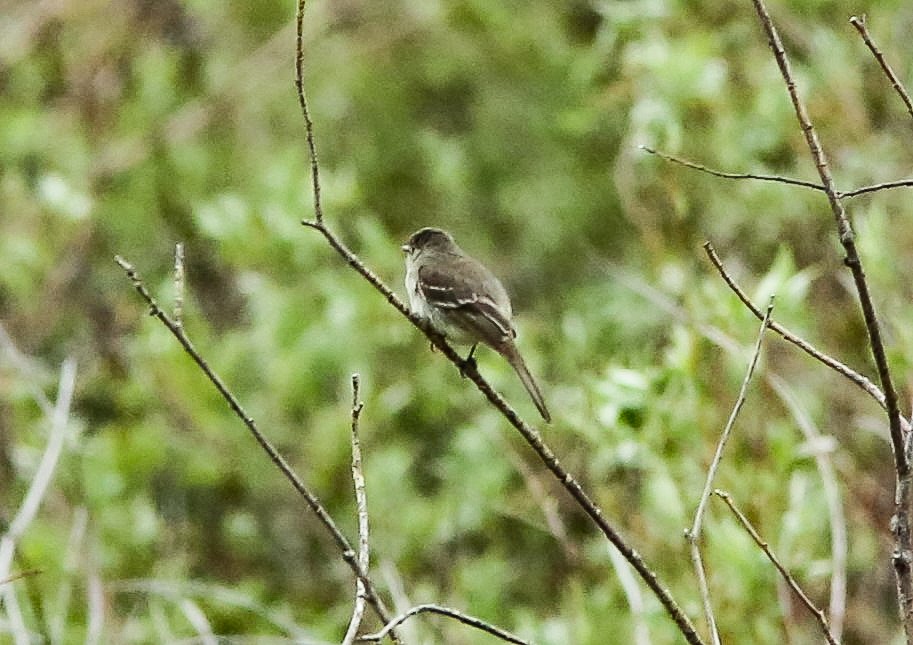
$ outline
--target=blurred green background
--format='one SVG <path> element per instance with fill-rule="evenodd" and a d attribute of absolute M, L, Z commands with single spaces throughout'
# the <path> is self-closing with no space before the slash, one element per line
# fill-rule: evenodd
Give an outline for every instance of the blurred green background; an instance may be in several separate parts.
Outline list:
<path fill-rule="evenodd" d="M 308 157 L 294 89 L 294 7 L 291 2 L 213 3 L 198 1 L 6 2 L 0 17 L 0 528 L 8 529 L 38 468 L 52 426 L 40 398 L 56 399 L 62 361 L 76 359 L 76 388 L 62 455 L 39 513 L 19 541 L 11 571 L 42 570 L 1 590 L 0 642 L 13 640 L 12 601 L 33 643 L 199 643 L 210 630 L 232 642 L 340 642 L 351 610 L 355 584 L 327 535 L 171 336 L 148 313 L 112 256 L 132 261 L 163 304 L 171 307 L 174 244 L 183 241 L 187 259 L 186 327 L 194 342 L 353 539 L 355 527 L 348 435 L 351 373 L 362 377 L 362 434 L 375 581 L 397 610 L 425 601 L 454 606 L 543 644 L 672 643 L 683 640 L 653 597 L 614 568 L 607 544 L 511 428 L 427 342 L 299 220 L 312 216 Z M 737 393 L 759 324 L 722 284 L 700 245 L 712 239 L 728 267 L 760 305 L 776 292 L 775 318 L 874 379 L 864 331 L 824 196 L 802 188 L 718 179 L 674 166 L 637 149 L 643 143 L 729 171 L 774 173 L 814 180 L 815 172 L 751 3 L 638 0 L 546 1 L 313 1 L 305 16 L 306 83 L 316 127 L 328 224 L 380 275 L 402 294 L 401 242 L 419 226 L 441 225 L 502 277 L 513 297 L 522 348 L 554 414 L 544 437 L 706 633 L 683 530 L 690 524 L 717 440 Z M 833 576 L 845 580 L 844 643 L 901 642 L 890 557 L 893 478 L 884 414 L 856 388 L 771 335 L 715 485 L 729 491 L 820 606 L 828 608 Z M 910 119 L 847 19 L 869 10 L 869 28 L 903 80 L 913 83 L 909 46 L 913 5 L 897 0 L 862 6 L 842 0 L 795 0 L 770 4 L 841 189 L 908 176 L 913 159 Z M 819 642 L 815 625 L 718 499 L 710 501 L 703 551 L 721 635 L 729 643 Z M 913 364 L 910 192 L 902 189 L 848 201 L 906 411 Z M 489 644 L 495 639 L 431 616 L 412 620 L 402 632 L 412 643 Z M 480 349 L 480 369 L 530 421 L 538 417 L 516 377 L 493 352 Z"/>

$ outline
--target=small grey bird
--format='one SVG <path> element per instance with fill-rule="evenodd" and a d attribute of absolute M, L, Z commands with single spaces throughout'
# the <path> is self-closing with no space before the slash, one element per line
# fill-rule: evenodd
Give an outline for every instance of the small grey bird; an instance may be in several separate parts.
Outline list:
<path fill-rule="evenodd" d="M 516 332 L 512 324 L 512 309 L 509 297 L 501 282 L 481 263 L 464 252 L 449 233 L 436 228 L 423 228 L 413 234 L 402 248 L 406 255 L 406 271 L 405 282 L 412 311 L 429 321 L 434 330 L 455 342 L 472 345 L 467 361 L 471 359 L 478 343 L 484 343 L 506 358 L 518 375 L 544 420 L 550 422 L 551 418 L 539 388 L 530 373 L 514 342 Z"/>

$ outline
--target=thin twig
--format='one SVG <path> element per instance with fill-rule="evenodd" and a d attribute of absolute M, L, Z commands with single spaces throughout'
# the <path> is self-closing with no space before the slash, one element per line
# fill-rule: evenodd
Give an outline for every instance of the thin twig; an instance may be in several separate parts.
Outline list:
<path fill-rule="evenodd" d="M 178 327 L 183 327 L 183 314 L 184 304 L 185 282 L 184 247 L 183 243 L 178 242 L 175 246 L 174 279 L 174 301 L 173 320 Z"/>
<path fill-rule="evenodd" d="M 576 479 L 561 465 L 554 453 L 543 441 L 538 431 L 524 421 L 502 396 L 486 381 L 472 365 L 467 366 L 460 355 L 418 315 L 410 311 L 389 287 L 372 271 L 324 224 L 318 191 L 314 195 L 315 221 L 303 220 L 301 224 L 319 231 L 331 246 L 348 264 L 371 284 L 394 307 L 425 335 L 436 348 L 459 369 L 462 375 L 472 381 L 488 400 L 523 437 L 559 482 L 608 539 L 612 542 L 632 565 L 661 603 L 690 644 L 703 643 L 690 620 L 637 551 L 629 545 L 606 519 L 601 509 L 583 489 Z M 297 66 L 299 75 L 296 81 L 301 109 L 304 116 L 309 149 L 312 154 L 312 172 L 317 164 L 316 149 L 302 81 L 300 77 L 301 62 Z M 297 60 L 302 61 L 301 41 L 299 37 Z M 303 8 L 303 0 L 299 0 L 299 25 Z"/>
<path fill-rule="evenodd" d="M 756 180 L 787 184 L 825 192 L 824 186 L 813 182 L 775 175 L 764 175 L 752 173 L 736 173 L 717 170 L 710 167 L 662 152 L 645 145 L 640 145 L 639 149 L 659 157 L 667 161 L 717 177 L 738 180 Z M 850 198 L 865 194 L 902 187 L 913 187 L 913 178 L 890 181 L 846 191 L 835 191 L 836 197 L 840 199 Z"/>
<path fill-rule="evenodd" d="M 517 645 L 530 645 L 529 641 L 524 640 L 508 632 L 486 622 L 453 609 L 432 604 L 423 604 L 412 608 L 386 624 L 378 633 L 361 636 L 358 640 L 362 642 L 378 642 L 388 635 L 391 630 L 413 616 L 423 613 L 436 613 L 453 619 L 497 637 L 507 642 Z"/>
<path fill-rule="evenodd" d="M 853 16 L 848 20 L 857 30 L 881 67 L 883 71 L 890 81 L 893 87 L 903 101 L 910 116 L 913 117 L 913 104 L 909 95 L 900 80 L 891 67 L 880 50 L 871 38 L 866 26 L 866 16 L 861 17 Z"/>
<path fill-rule="evenodd" d="M 863 314 L 872 352 L 882 385 L 889 419 L 891 439 L 898 476 L 904 476 L 909 468 L 906 458 L 897 395 L 893 384 L 879 325 L 860 258 L 855 245 L 855 236 L 846 212 L 840 200 L 826 157 L 804 103 L 799 96 L 788 59 L 779 36 L 763 0 L 753 0 L 757 12 L 782 75 L 799 123 L 816 166 L 836 223 L 840 241 L 845 251 L 844 263 L 851 269 Z"/>
<path fill-rule="evenodd" d="M 847 528 L 842 506 L 839 486 L 833 462 L 828 453 L 817 448 L 813 453 L 827 502 L 831 535 L 832 564 L 831 591 L 829 612 L 832 632 L 840 639 L 846 607 L 847 561 Z M 708 340 L 733 356 L 741 356 L 743 352 L 741 345 L 717 327 L 698 320 L 671 298 L 640 278 L 612 265 L 608 265 L 614 280 L 630 289 L 660 309 L 684 324 L 692 325 Z M 812 422 L 790 390 L 784 378 L 769 368 L 762 376 L 793 417 L 809 446 L 817 447 L 825 438 Z M 768 326 L 774 325 L 770 320 Z"/>
<path fill-rule="evenodd" d="M 774 296 L 772 295 L 762 321 L 754 347 L 739 393 L 720 438 L 714 456 L 708 469 L 705 485 L 698 504 L 691 529 L 685 533 L 690 544 L 691 558 L 697 577 L 709 630 L 713 641 L 717 645 L 721 642 L 717 630 L 701 555 L 699 542 L 701 537 L 703 519 L 712 490 L 714 480 L 722 459 L 723 450 L 728 442 L 737 417 L 746 400 L 748 386 L 755 370 L 760 355 L 762 341 L 769 323 L 774 304 Z"/>
<path fill-rule="evenodd" d="M 816 607 L 786 568 L 782 565 L 768 545 L 760 536 L 744 514 L 736 507 L 729 493 L 719 490 L 713 492 L 724 501 L 755 542 L 767 556 L 780 573 L 790 587 L 800 600 L 809 610 L 813 614 L 830 645 L 838 645 L 838 641 L 831 632 L 824 612 Z"/>
<path fill-rule="evenodd" d="M 813 182 L 775 175 L 763 175 L 751 173 L 734 173 L 721 171 L 659 151 L 645 145 L 639 145 L 640 149 L 657 156 L 667 161 L 714 176 L 727 179 L 746 179 L 775 182 L 803 187 L 820 191 L 824 190 L 823 186 Z"/>
<path fill-rule="evenodd" d="M 361 568 L 367 572 L 369 568 L 369 529 L 365 481 L 363 473 L 359 434 L 359 418 L 364 405 L 359 399 L 359 391 L 360 379 L 357 373 L 352 375 L 352 387 L 353 391 L 351 415 L 351 429 L 352 473 L 357 510 L 358 522 L 359 546 L 358 561 Z M 356 595 L 351 619 L 343 641 L 343 645 L 350 645 L 355 642 L 363 617 L 365 606 L 365 592 L 364 585 L 361 579 L 356 579 Z"/>
<path fill-rule="evenodd" d="M 232 410 L 241 420 L 270 459 L 299 493 L 333 538 L 344 560 L 358 578 L 364 582 L 368 601 L 382 621 L 388 621 L 388 611 L 375 589 L 366 572 L 360 565 L 349 541 L 341 532 L 333 519 L 314 493 L 307 487 L 268 439 L 262 434 L 253 418 L 248 415 L 234 395 L 196 349 L 183 329 L 177 325 L 161 308 L 145 286 L 134 267 L 120 256 L 116 256 L 115 260 L 126 273 L 136 290 L 146 302 L 150 309 L 149 313 L 163 324 L 179 342 L 185 351 L 213 384 Z"/>
<path fill-rule="evenodd" d="M 844 264 L 851 270 L 869 339 L 870 346 L 885 398 L 896 476 L 894 513 L 890 524 L 895 541 L 892 559 L 896 579 L 899 608 L 907 642 L 913 645 L 913 541 L 910 528 L 911 495 L 913 495 L 913 475 L 905 448 L 904 425 L 877 317 L 862 263 L 856 248 L 855 237 L 843 205 L 838 196 L 825 154 L 820 144 L 804 103 L 799 95 L 781 39 L 763 0 L 752 0 L 778 65 L 797 118 L 816 166 L 836 223 L 840 242 L 845 251 Z"/>
<path fill-rule="evenodd" d="M 850 198 L 869 193 L 877 192 L 899 187 L 909 187 L 913 186 L 913 179 L 906 179 L 902 180 L 898 180 L 885 182 L 848 191 L 838 192 L 837 195 L 839 199 Z"/>
<path fill-rule="evenodd" d="M 312 188 L 316 222 L 320 225 L 323 221 L 323 213 L 321 199 L 321 189 L 319 175 L 319 166 L 314 134 L 314 127 L 311 117 L 303 85 L 303 18 L 306 0 L 298 0 L 296 16 L 296 38 L 295 83 L 300 107 L 305 124 L 308 153 L 311 165 Z"/>
<path fill-rule="evenodd" d="M 769 328 L 775 332 L 788 342 L 792 343 L 812 357 L 844 376 L 872 397 L 882 408 L 886 408 L 884 395 L 879 388 L 866 377 L 858 373 L 838 360 L 822 352 L 806 341 L 775 321 L 770 321 Z M 707 241 L 703 246 L 710 260 L 728 286 L 749 310 L 759 319 L 763 319 L 764 313 L 749 299 L 747 295 L 728 273 L 711 242 Z"/>

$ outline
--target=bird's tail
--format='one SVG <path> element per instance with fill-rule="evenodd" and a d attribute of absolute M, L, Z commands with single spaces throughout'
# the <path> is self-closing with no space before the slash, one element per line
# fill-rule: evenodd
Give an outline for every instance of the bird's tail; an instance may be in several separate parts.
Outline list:
<path fill-rule="evenodd" d="M 543 419 L 547 422 L 551 423 L 551 417 L 546 405 L 543 397 L 536 382 L 530 373 L 521 355 L 513 342 L 509 342 L 500 349 L 500 353 L 505 357 L 516 372 L 525 387 Z"/>

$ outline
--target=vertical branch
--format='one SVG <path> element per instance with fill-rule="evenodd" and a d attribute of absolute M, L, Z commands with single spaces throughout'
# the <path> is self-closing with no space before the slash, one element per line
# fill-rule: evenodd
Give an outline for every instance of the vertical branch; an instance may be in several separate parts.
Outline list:
<path fill-rule="evenodd" d="M 714 645 L 720 645 L 720 640 L 715 621 L 699 545 L 702 529 L 702 524 L 708 502 L 713 489 L 713 482 L 722 459 L 723 450 L 728 442 L 736 419 L 746 400 L 748 386 L 756 367 L 760 354 L 762 341 L 772 313 L 774 297 L 772 295 L 760 327 L 752 355 L 737 398 L 718 443 L 715 454 L 709 468 L 703 491 L 690 530 L 686 531 L 686 536 L 690 544 L 691 557 L 698 581 L 709 631 Z"/>
<path fill-rule="evenodd" d="M 367 573 L 369 566 L 369 530 L 365 482 L 362 467 L 359 433 L 359 419 L 364 404 L 359 401 L 359 389 L 360 381 L 358 373 L 352 375 L 352 383 L 353 393 L 351 415 L 351 428 L 352 472 L 358 519 L 359 548 L 358 559 L 359 566 Z M 356 596 L 351 620 L 343 641 L 343 645 L 352 645 L 355 641 L 364 614 L 366 595 L 364 584 L 361 579 L 356 579 Z"/>
<path fill-rule="evenodd" d="M 179 242 L 175 246 L 174 279 L 174 303 L 173 318 L 178 327 L 183 327 L 183 318 L 185 283 L 184 244 Z"/>
<path fill-rule="evenodd" d="M 300 107 L 305 124 L 306 138 L 311 166 L 312 187 L 315 210 L 315 220 L 317 224 L 323 224 L 323 216 L 320 189 L 319 166 L 314 134 L 314 129 L 303 84 L 303 18 L 306 0 L 298 0 L 296 16 L 296 34 L 295 83 Z"/>
<path fill-rule="evenodd" d="M 897 395 L 893 384 L 879 325 L 860 258 L 856 248 L 854 234 L 844 207 L 839 198 L 826 156 L 821 146 L 804 104 L 798 93 L 782 42 L 769 14 L 763 0 L 752 0 L 765 31 L 784 80 L 798 120 L 813 158 L 835 219 L 840 241 L 845 251 L 844 262 L 851 271 L 858 295 L 873 355 L 882 385 L 890 424 L 890 433 L 896 468 L 899 477 L 905 476 L 909 468 L 904 450 L 904 443 Z"/>
<path fill-rule="evenodd" d="M 910 530 L 911 496 L 913 492 L 910 470 L 897 394 L 893 384 L 879 325 L 861 261 L 856 248 L 853 232 L 843 205 L 839 198 L 826 158 L 804 104 L 799 96 L 781 40 L 768 12 L 763 0 L 752 0 L 784 80 L 798 120 L 815 163 L 837 225 L 840 240 L 845 252 L 844 262 L 851 271 L 862 311 L 870 345 L 885 397 L 896 476 L 894 513 L 891 524 L 895 544 L 892 559 L 896 580 L 899 606 L 908 645 L 913 644 L 913 543 Z"/>

